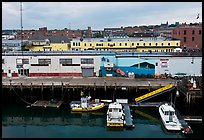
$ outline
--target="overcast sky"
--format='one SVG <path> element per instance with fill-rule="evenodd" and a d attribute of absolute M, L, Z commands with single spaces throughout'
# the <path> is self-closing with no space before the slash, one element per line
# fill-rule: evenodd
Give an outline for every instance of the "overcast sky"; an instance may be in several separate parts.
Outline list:
<path fill-rule="evenodd" d="M 41 27 L 48 27 L 48 29 L 62 29 L 66 28 L 77 29 L 87 29 L 88 26 L 91 26 L 93 30 L 102 30 L 108 27 L 119 27 L 147 25 L 159 25 L 163 23 L 169 22 L 169 24 L 173 24 L 176 22 L 185 23 L 183 22 L 189 23 L 202 22 L 202 2 L 22 2 L 23 10 L 23 29 L 38 29 Z M 2 2 L 2 29 L 20 29 L 20 2 Z M 198 13 L 200 14 L 199 19 L 196 19 Z"/>

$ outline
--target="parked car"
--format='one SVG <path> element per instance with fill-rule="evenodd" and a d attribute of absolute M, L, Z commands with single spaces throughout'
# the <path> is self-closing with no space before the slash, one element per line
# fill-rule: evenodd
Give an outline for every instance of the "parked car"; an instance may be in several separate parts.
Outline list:
<path fill-rule="evenodd" d="M 181 78 L 189 76 L 187 73 L 179 73 L 181 72 L 173 74 L 170 76 L 175 79 L 181 79 Z"/>

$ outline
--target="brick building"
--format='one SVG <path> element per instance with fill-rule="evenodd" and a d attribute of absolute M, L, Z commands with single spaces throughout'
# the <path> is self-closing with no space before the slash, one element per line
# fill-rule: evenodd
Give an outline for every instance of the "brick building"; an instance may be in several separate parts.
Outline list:
<path fill-rule="evenodd" d="M 66 37 L 70 39 L 75 38 L 91 38 L 92 34 L 91 27 L 90 28 L 89 26 L 87 30 L 81 30 L 79 29 L 75 30 L 71 30 L 66 28 L 61 30 L 53 29 L 55 30 L 48 30 L 47 27 L 41 27 L 43 28 L 39 28 L 39 30 L 23 30 L 22 33 L 22 39 L 25 40 L 30 40 L 28 39 L 35 35 L 51 36 L 55 36 L 59 37 L 61 36 Z M 16 38 L 17 40 L 21 40 L 21 30 L 18 30 L 17 33 Z"/>
<path fill-rule="evenodd" d="M 173 29 L 172 34 L 172 39 L 180 39 L 181 43 L 181 47 L 192 48 L 197 49 L 201 49 L 202 47 L 202 26 L 191 26 L 184 24 L 180 25 L 182 26 Z"/>

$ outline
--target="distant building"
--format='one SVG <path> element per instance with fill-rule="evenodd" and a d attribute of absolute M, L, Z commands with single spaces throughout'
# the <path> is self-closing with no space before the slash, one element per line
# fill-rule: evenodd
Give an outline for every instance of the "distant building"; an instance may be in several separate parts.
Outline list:
<path fill-rule="evenodd" d="M 125 33 L 123 27 L 119 28 L 104 28 L 104 38 L 126 38 L 127 37 L 127 33 Z"/>
<path fill-rule="evenodd" d="M 190 26 L 186 24 L 182 24 L 182 25 L 178 27 L 173 29 L 172 35 L 172 39 L 176 39 L 181 41 L 181 47 L 191 48 L 200 49 L 202 48 L 202 26 Z"/>
<path fill-rule="evenodd" d="M 180 48 L 180 41 L 178 40 L 165 41 L 164 38 L 158 38 L 154 39 L 151 37 L 149 38 L 143 38 L 141 41 L 141 38 L 113 38 L 110 40 L 106 38 L 97 38 L 85 39 L 82 41 L 78 39 L 73 39 L 70 44 L 71 45 L 71 49 L 75 51 L 93 50 L 104 51 L 111 51 L 111 50 L 120 52 L 120 51 L 139 52 L 173 52 L 175 48 Z"/>
<path fill-rule="evenodd" d="M 29 41 L 25 40 L 24 39 L 22 43 L 21 40 L 4 40 L 3 38 L 2 43 L 2 52 L 15 51 L 21 51 L 22 47 L 21 49 L 21 43 L 24 44 L 25 44 Z"/>
<path fill-rule="evenodd" d="M 168 26 L 168 21 L 165 23 L 167 24 L 163 24 L 161 23 L 160 27 L 167 28 Z"/>
<path fill-rule="evenodd" d="M 92 34 L 91 27 L 87 27 L 89 28 L 86 30 L 79 30 L 81 29 L 74 30 L 68 29 L 66 28 L 62 30 L 58 30 L 56 29 L 52 30 L 48 30 L 47 27 L 41 27 L 43 28 L 39 28 L 39 30 L 23 30 L 21 35 L 21 30 L 17 30 L 17 35 L 15 39 L 19 40 L 24 39 L 22 40 L 27 40 L 29 39 L 36 34 L 46 36 L 63 36 L 71 39 L 74 38 L 91 38 Z"/>

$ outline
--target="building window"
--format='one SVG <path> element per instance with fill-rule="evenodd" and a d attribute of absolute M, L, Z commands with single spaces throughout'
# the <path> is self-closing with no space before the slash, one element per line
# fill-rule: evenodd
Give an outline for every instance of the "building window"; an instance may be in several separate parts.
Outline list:
<path fill-rule="evenodd" d="M 156 47 L 158 44 L 159 43 L 156 43 Z"/>
<path fill-rule="evenodd" d="M 38 64 L 51 64 L 51 59 L 38 59 Z"/>
<path fill-rule="evenodd" d="M 91 42 L 90 45 L 91 46 L 92 46 Z"/>
<path fill-rule="evenodd" d="M 199 34 L 201 34 L 201 30 L 199 30 Z"/>
<path fill-rule="evenodd" d="M 86 43 L 84 43 L 84 46 L 86 46 Z"/>
<path fill-rule="evenodd" d="M 122 43 L 121 43 L 118 45 L 122 46 Z"/>
<path fill-rule="evenodd" d="M 22 59 L 22 63 L 25 64 L 29 64 L 29 59 Z"/>
<path fill-rule="evenodd" d="M 184 37 L 184 42 L 186 42 L 186 37 Z"/>
<path fill-rule="evenodd" d="M 163 46 L 163 42 L 161 45 Z"/>
<path fill-rule="evenodd" d="M 105 61 L 107 60 L 103 57 L 102 56 L 101 61 Z"/>
<path fill-rule="evenodd" d="M 145 46 L 145 43 L 143 43 L 143 46 Z"/>
<path fill-rule="evenodd" d="M 156 62 L 155 66 L 158 66 L 158 62 Z"/>
<path fill-rule="evenodd" d="M 79 41 L 78 46 L 80 46 L 80 42 Z"/>
<path fill-rule="evenodd" d="M 139 43 L 137 43 L 137 46 L 139 46 Z"/>
<path fill-rule="evenodd" d="M 151 43 L 149 43 L 149 46 L 151 46 Z"/>
<path fill-rule="evenodd" d="M 109 46 L 110 46 L 109 42 L 108 45 Z"/>
<path fill-rule="evenodd" d="M 115 46 L 115 43 L 112 45 Z"/>
<path fill-rule="evenodd" d="M 127 46 L 127 43 L 125 43 L 125 46 Z"/>
<path fill-rule="evenodd" d="M 178 43 L 175 44 L 178 46 Z"/>
<path fill-rule="evenodd" d="M 5 64 L 4 59 L 2 59 L 2 64 Z"/>
<path fill-rule="evenodd" d="M 170 43 L 168 43 L 168 46 L 170 46 Z"/>
<path fill-rule="evenodd" d="M 72 64 L 72 59 L 59 59 L 59 63 L 62 64 Z"/>
<path fill-rule="evenodd" d="M 192 37 L 192 41 L 194 41 L 194 37 Z"/>
<path fill-rule="evenodd" d="M 195 32 L 196 31 L 192 30 L 192 34 L 195 34 Z"/>
<path fill-rule="evenodd" d="M 75 46 L 75 42 L 73 42 L 73 46 Z"/>
<path fill-rule="evenodd" d="M 186 35 L 186 30 L 184 30 L 184 35 Z"/>
<path fill-rule="evenodd" d="M 134 46 L 134 43 L 132 43 L 132 46 Z"/>
<path fill-rule="evenodd" d="M 94 59 L 92 58 L 87 58 L 89 59 L 85 58 L 81 58 L 81 64 L 94 64 Z"/>

